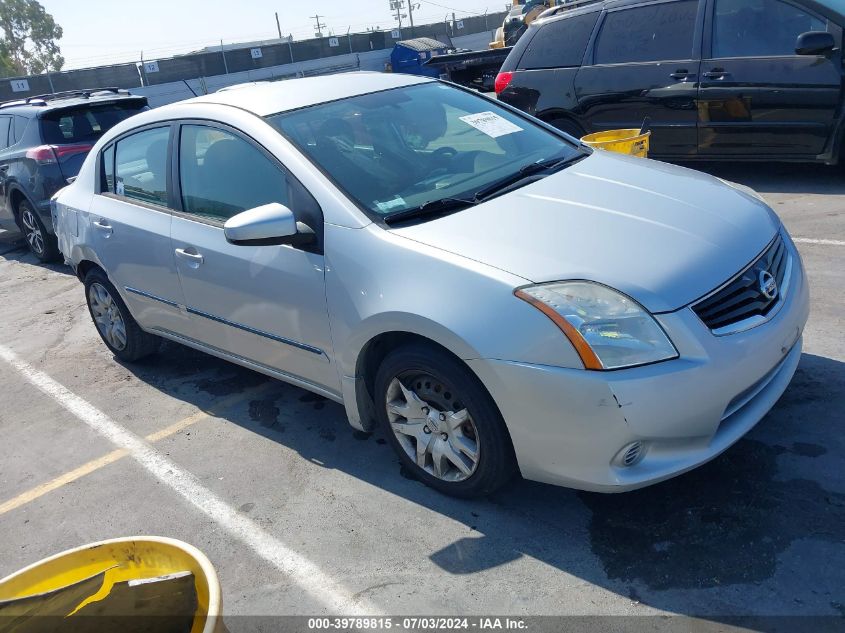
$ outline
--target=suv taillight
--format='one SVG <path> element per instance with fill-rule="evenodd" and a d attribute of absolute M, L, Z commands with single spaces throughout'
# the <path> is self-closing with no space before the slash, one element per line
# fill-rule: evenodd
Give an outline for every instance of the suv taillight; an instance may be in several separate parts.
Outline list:
<path fill-rule="evenodd" d="M 40 165 L 53 164 L 57 163 L 57 157 L 52 146 L 48 145 L 43 145 L 29 149 L 26 153 L 26 157 L 33 160 Z"/>
<path fill-rule="evenodd" d="M 509 84 L 513 77 L 513 72 L 499 72 L 495 80 L 494 87 L 496 95 L 500 94 Z"/>
<path fill-rule="evenodd" d="M 54 164 L 63 158 L 82 153 L 86 153 L 92 149 L 93 145 L 89 144 L 71 144 L 69 145 L 44 145 L 33 148 L 27 151 L 26 157 L 35 160 L 37 164 L 41 165 Z"/>

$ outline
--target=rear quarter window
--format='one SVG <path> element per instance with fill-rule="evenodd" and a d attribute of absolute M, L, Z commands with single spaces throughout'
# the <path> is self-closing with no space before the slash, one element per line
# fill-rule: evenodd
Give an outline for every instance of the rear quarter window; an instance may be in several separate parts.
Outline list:
<path fill-rule="evenodd" d="M 595 12 L 561 19 L 540 26 L 536 34 L 530 42 L 518 65 L 518 70 L 528 70 L 537 69 L 581 66 L 587 44 L 600 13 Z"/>

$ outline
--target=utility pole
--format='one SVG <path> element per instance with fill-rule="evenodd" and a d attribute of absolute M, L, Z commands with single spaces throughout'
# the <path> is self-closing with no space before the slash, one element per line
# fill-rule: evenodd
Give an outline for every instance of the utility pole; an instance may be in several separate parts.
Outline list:
<path fill-rule="evenodd" d="M 395 18 L 398 22 L 400 33 L 402 26 L 402 18 L 401 9 L 403 4 L 402 0 L 396 0 L 392 3 L 395 5 L 396 13 L 396 18 Z"/>
<path fill-rule="evenodd" d="M 413 13 L 414 7 L 413 0 L 408 0 L 408 15 L 412 32 L 412 38 L 413 36 L 414 23 L 413 20 Z"/>
<path fill-rule="evenodd" d="M 279 17 L 278 12 L 275 12 L 275 17 L 277 26 L 278 34 L 280 41 L 282 38 L 282 33 L 281 31 Z"/>
<path fill-rule="evenodd" d="M 320 24 L 320 18 L 325 16 L 314 15 L 316 16 L 308 16 L 315 19 L 316 23 L 316 28 L 315 37 L 322 37 L 322 29 L 325 24 Z"/>

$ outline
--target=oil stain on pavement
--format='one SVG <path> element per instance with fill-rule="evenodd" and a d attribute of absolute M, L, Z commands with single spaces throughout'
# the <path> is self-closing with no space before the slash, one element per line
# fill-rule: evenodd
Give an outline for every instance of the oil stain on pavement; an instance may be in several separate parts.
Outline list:
<path fill-rule="evenodd" d="M 840 544 L 845 542 L 845 495 L 825 490 L 817 482 L 805 479 L 778 480 L 777 475 L 777 456 L 787 451 L 802 454 L 822 454 L 821 446 L 793 444 L 792 449 L 770 445 L 747 438 L 719 458 L 685 475 L 645 489 L 620 495 L 578 493 L 592 512 L 590 527 L 592 550 L 601 561 L 609 578 L 630 582 L 639 581 L 656 590 L 675 588 L 702 588 L 763 581 L 775 574 L 778 556 L 796 539 L 813 538 Z"/>

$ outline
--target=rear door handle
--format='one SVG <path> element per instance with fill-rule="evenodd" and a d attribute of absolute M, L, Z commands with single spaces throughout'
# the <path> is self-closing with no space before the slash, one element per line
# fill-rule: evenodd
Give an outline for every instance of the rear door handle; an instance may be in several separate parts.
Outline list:
<path fill-rule="evenodd" d="M 724 79 L 732 74 L 720 68 L 714 68 L 713 70 L 703 73 L 703 77 L 710 79 Z"/>
<path fill-rule="evenodd" d="M 204 261 L 204 257 L 200 254 L 193 247 L 189 247 L 185 249 L 179 248 L 175 249 L 176 255 L 182 259 L 185 260 L 195 267 L 201 265 Z"/>
<path fill-rule="evenodd" d="M 101 218 L 93 222 L 92 226 L 99 231 L 103 233 L 107 236 L 111 235 L 113 232 L 113 228 L 108 223 L 105 219 Z"/>

